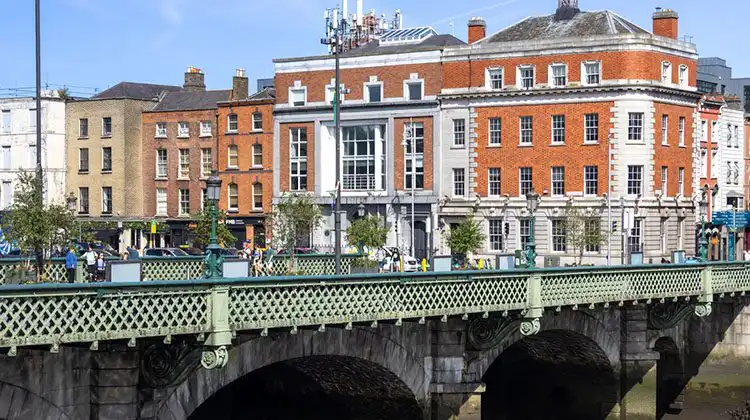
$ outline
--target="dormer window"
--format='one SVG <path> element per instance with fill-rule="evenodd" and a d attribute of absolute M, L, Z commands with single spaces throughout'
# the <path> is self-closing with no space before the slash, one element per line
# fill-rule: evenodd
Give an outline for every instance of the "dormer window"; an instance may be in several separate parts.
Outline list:
<path fill-rule="evenodd" d="M 424 96 L 424 80 L 419 78 L 419 75 L 416 73 L 412 73 L 409 79 L 404 81 L 403 92 L 404 90 L 404 97 L 406 100 L 413 101 L 422 100 Z"/>
<path fill-rule="evenodd" d="M 364 99 L 366 103 L 378 103 L 382 102 L 383 98 L 383 82 L 378 80 L 378 76 L 370 76 L 369 81 L 364 84 Z"/>
<path fill-rule="evenodd" d="M 550 84 L 555 87 L 565 87 L 567 84 L 567 65 L 563 64 L 554 64 L 550 66 L 551 70 L 550 72 L 551 76 Z"/>
<path fill-rule="evenodd" d="M 670 62 L 663 62 L 662 65 L 662 82 L 665 83 L 672 83 L 672 66 Z"/>
<path fill-rule="evenodd" d="M 487 87 L 493 90 L 501 90 L 503 87 L 503 68 L 491 68 L 487 70 Z"/>
<path fill-rule="evenodd" d="M 589 62 L 585 62 L 584 65 L 585 83 L 588 85 L 595 85 L 600 83 L 601 79 L 601 63 L 598 61 L 593 61 Z"/>
<path fill-rule="evenodd" d="M 534 87 L 535 77 L 534 67 L 531 65 L 524 65 L 519 67 L 519 76 L 520 84 L 521 88 L 526 89 L 530 89 Z"/>

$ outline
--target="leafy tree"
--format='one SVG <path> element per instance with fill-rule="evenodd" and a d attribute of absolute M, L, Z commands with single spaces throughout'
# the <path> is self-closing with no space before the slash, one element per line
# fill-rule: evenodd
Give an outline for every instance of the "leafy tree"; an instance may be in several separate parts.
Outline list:
<path fill-rule="evenodd" d="M 208 203 L 199 214 L 192 216 L 197 220 L 196 227 L 192 229 L 194 236 L 194 244 L 196 247 L 205 248 L 210 242 L 212 227 L 211 207 Z M 217 210 L 217 241 L 221 247 L 233 246 L 236 243 L 237 239 L 226 226 L 226 213 L 222 210 Z"/>
<path fill-rule="evenodd" d="M 75 224 L 72 214 L 64 203 L 55 203 L 45 204 L 43 187 L 36 172 L 20 171 L 14 193 L 14 202 L 4 219 L 7 229 L 6 235 L 9 241 L 15 241 L 22 250 L 33 250 L 35 257 L 35 265 L 37 280 L 41 280 L 45 256 L 55 247 L 63 247 L 68 245 L 74 233 Z"/>
<path fill-rule="evenodd" d="M 347 241 L 351 244 L 357 246 L 360 253 L 364 253 L 366 249 L 378 249 L 385 245 L 389 230 L 384 224 L 383 219 L 377 215 L 368 215 L 355 221 L 346 229 Z"/>
<path fill-rule="evenodd" d="M 323 219 L 320 208 L 309 195 L 286 194 L 281 197 L 280 202 L 274 206 L 273 212 L 267 219 L 273 233 L 273 241 L 277 248 L 282 248 L 289 250 L 290 256 L 289 267 L 290 273 L 294 268 L 294 251 L 297 245 L 301 235 L 310 233 L 321 224 Z"/>
<path fill-rule="evenodd" d="M 472 216 L 468 216 L 464 221 L 450 229 L 447 236 L 447 243 L 453 252 L 463 257 L 470 253 L 476 253 L 483 245 L 485 240 L 485 236 L 478 221 L 476 221 Z"/>
<path fill-rule="evenodd" d="M 67 87 L 63 87 L 63 88 L 57 90 L 57 93 L 59 97 L 64 99 L 68 99 L 72 96 L 70 96 L 70 91 Z"/>
<path fill-rule="evenodd" d="M 564 223 L 567 246 L 573 251 L 580 265 L 583 260 L 583 255 L 587 248 L 599 247 L 604 241 L 604 235 L 601 228 L 601 219 L 595 209 L 584 209 L 568 206 L 565 213 Z"/>

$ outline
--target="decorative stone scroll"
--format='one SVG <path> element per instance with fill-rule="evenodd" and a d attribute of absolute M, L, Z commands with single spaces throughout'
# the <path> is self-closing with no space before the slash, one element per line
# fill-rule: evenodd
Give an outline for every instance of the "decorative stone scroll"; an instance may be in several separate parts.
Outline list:
<path fill-rule="evenodd" d="M 180 383 L 192 372 L 198 367 L 201 357 L 200 347 L 183 342 L 172 344 L 155 344 L 147 347 L 142 356 L 141 361 L 141 377 L 150 388 L 165 388 Z"/>

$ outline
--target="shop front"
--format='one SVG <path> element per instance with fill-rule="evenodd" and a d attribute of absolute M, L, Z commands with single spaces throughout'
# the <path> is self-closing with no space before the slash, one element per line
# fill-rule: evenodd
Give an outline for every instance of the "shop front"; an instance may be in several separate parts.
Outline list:
<path fill-rule="evenodd" d="M 241 250 L 247 241 L 258 248 L 266 248 L 267 236 L 266 232 L 265 219 L 261 217 L 227 217 L 226 222 L 226 226 L 236 239 L 234 247 Z"/>

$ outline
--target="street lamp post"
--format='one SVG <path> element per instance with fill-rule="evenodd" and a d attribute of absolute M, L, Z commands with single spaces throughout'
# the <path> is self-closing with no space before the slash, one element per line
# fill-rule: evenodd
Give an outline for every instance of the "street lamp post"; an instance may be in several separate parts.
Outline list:
<path fill-rule="evenodd" d="M 217 207 L 220 196 L 221 186 L 222 180 L 214 173 L 206 180 L 207 196 L 211 204 L 211 213 L 212 225 L 210 242 L 207 248 L 206 263 L 206 278 L 213 279 L 221 278 L 223 274 L 223 257 L 221 254 L 221 249 L 218 244 L 217 239 L 217 222 L 218 214 Z"/>
<path fill-rule="evenodd" d="M 413 118 L 409 122 L 409 129 L 405 131 L 402 145 L 404 148 L 404 153 L 410 152 L 411 178 L 410 176 L 411 186 L 410 190 L 411 196 L 411 226 L 410 231 L 411 235 L 410 250 L 411 256 L 415 257 L 415 249 L 414 245 L 415 239 L 415 199 L 416 169 L 415 150 L 416 146 L 415 129 Z"/>
<path fill-rule="evenodd" d="M 728 231 L 728 249 L 727 262 L 734 262 L 736 259 L 736 223 L 736 216 L 737 208 L 734 204 L 732 207 L 732 224 Z"/>
<path fill-rule="evenodd" d="M 612 147 L 614 136 L 611 132 L 608 137 L 608 166 L 607 173 L 608 179 L 607 186 L 608 190 L 607 195 L 608 219 L 608 224 L 607 257 L 607 265 L 612 266 L 612 256 L 611 252 L 612 234 L 612 177 L 611 173 L 612 165 Z"/>
<path fill-rule="evenodd" d="M 527 244 L 526 251 L 527 269 L 536 269 L 535 222 L 535 213 L 539 204 L 539 195 L 532 189 L 526 194 L 527 206 L 530 215 L 529 232 L 529 240 Z"/>
<path fill-rule="evenodd" d="M 708 203 L 706 199 L 705 192 L 699 204 L 700 220 L 700 225 L 701 227 L 699 235 L 699 243 L 698 258 L 699 262 L 704 263 L 707 261 L 708 245 L 706 227 L 706 216 L 708 209 Z"/>

